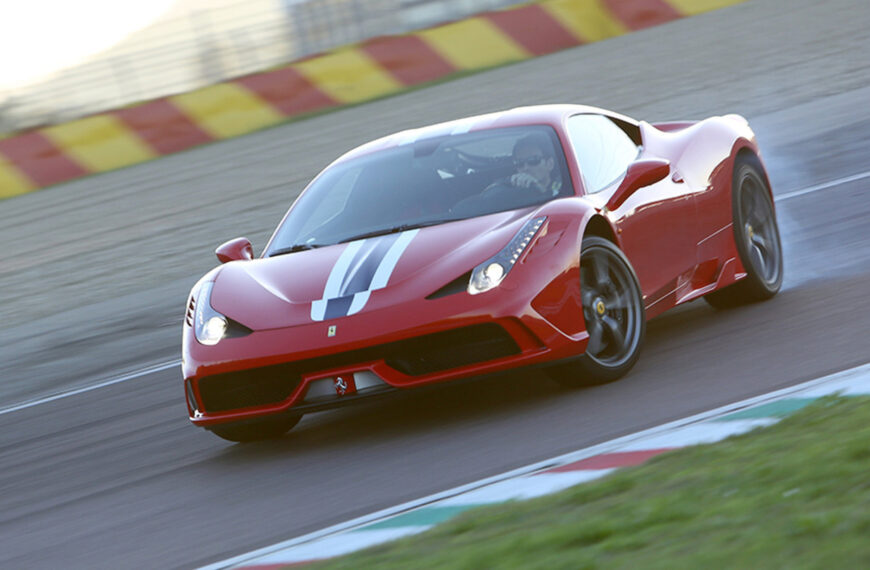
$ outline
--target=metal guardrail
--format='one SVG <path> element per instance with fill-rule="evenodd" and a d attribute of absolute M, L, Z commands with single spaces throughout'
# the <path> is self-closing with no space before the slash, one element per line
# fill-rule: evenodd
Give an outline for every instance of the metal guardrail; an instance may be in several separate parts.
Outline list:
<path fill-rule="evenodd" d="M 480 13 L 520 4 L 515 0 L 231 0 L 220 5 L 161 20 L 150 27 L 133 34 L 121 43 L 77 66 L 60 71 L 37 83 L 13 89 L 0 90 L 0 133 L 9 133 L 62 122 L 90 114 L 179 93 L 270 68 L 307 56 L 382 35 L 401 34 Z"/>

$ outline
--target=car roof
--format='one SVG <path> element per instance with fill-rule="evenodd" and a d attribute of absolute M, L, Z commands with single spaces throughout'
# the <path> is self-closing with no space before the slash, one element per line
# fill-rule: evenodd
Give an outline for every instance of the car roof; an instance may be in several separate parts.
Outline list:
<path fill-rule="evenodd" d="M 603 114 L 636 124 L 633 119 L 596 107 L 572 104 L 549 104 L 543 105 L 525 106 L 491 113 L 473 116 L 402 131 L 385 136 L 364 144 L 349 151 L 335 161 L 337 163 L 377 151 L 395 147 L 432 137 L 469 132 L 494 128 L 530 125 L 550 125 L 557 128 L 561 125 L 566 117 L 580 113 L 588 113 Z"/>

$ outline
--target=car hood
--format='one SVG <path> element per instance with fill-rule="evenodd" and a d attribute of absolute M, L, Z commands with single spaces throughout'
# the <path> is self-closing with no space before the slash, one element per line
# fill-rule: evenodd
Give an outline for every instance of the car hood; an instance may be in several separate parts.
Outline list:
<path fill-rule="evenodd" d="M 221 267 L 216 276 L 210 303 L 216 310 L 254 330 L 263 330 L 329 320 L 377 309 L 386 305 L 421 299 L 469 271 L 502 249 L 535 211 L 526 209 L 494 214 L 262 259 L 230 262 Z"/>

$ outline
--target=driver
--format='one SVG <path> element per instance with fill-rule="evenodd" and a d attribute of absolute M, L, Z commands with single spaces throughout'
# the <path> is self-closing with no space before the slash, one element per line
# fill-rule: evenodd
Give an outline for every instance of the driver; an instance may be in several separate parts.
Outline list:
<path fill-rule="evenodd" d="M 515 143 L 512 154 L 514 167 L 518 171 L 509 178 L 510 185 L 519 188 L 534 189 L 549 196 L 557 196 L 562 186 L 549 139 L 543 133 L 532 133 L 521 138 Z"/>
<path fill-rule="evenodd" d="M 513 165 L 517 171 L 508 177 L 499 179 L 488 186 L 479 194 L 472 195 L 460 201 L 450 210 L 453 215 L 478 215 L 539 204 L 559 195 L 563 185 L 556 161 L 554 148 L 549 138 L 543 133 L 530 133 L 519 139 L 514 145 L 512 152 Z"/>

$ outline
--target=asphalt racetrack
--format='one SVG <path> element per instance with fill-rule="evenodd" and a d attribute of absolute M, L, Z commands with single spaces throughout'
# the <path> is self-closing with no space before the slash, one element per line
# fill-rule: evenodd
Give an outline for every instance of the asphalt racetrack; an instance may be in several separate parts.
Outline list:
<path fill-rule="evenodd" d="M 0 202 L 0 409 L 0 542 L 0 568 L 188 567 L 205 564 L 559 454 L 870 361 L 870 91 L 870 4 L 860 0 L 752 0 L 734 7 L 255 134 Z M 787 258 L 784 291 L 770 302 L 720 313 L 698 301 L 650 322 L 641 362 L 624 381 L 592 389 L 565 392 L 536 371 L 406 393 L 351 408 L 308 416 L 282 441 L 242 446 L 230 444 L 188 424 L 178 368 L 171 367 L 38 405 L 10 407 L 178 359 L 183 308 L 188 288 L 216 262 L 213 247 L 240 234 L 252 238 L 257 252 L 306 180 L 344 151 L 374 137 L 405 128 L 518 105 L 550 102 L 583 102 L 649 120 L 688 119 L 735 112 L 745 115 L 756 129 L 773 181 Z"/>

